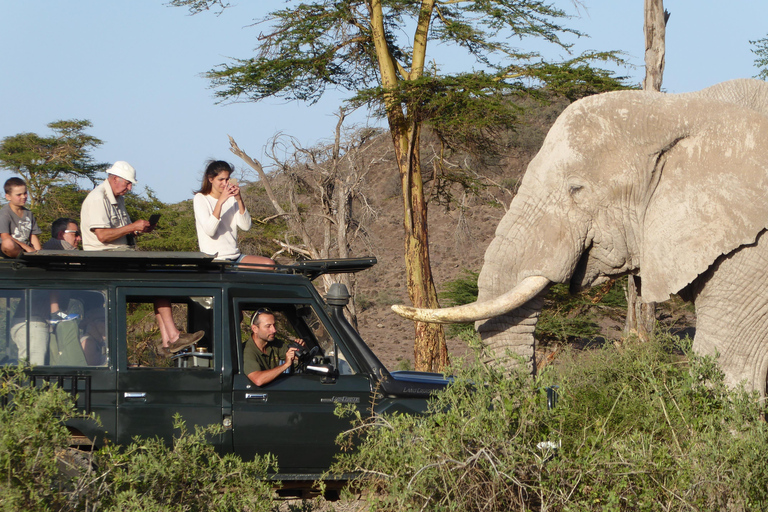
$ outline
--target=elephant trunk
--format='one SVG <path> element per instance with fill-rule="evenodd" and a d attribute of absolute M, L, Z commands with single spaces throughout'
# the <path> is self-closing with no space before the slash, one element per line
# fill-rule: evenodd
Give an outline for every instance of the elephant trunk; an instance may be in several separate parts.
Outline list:
<path fill-rule="evenodd" d="M 541 293 L 522 306 L 507 314 L 476 322 L 476 328 L 482 340 L 483 346 L 483 361 L 487 364 L 499 365 L 507 369 L 519 366 L 521 361 L 534 374 L 537 366 L 535 347 L 534 333 L 538 319 L 544 303 L 544 293 Z"/>

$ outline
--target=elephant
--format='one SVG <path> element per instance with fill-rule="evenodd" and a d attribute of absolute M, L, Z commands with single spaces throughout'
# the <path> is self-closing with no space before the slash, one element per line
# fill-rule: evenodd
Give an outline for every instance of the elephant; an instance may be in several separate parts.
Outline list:
<path fill-rule="evenodd" d="M 609 92 L 580 99 L 568 106 L 551 127 L 541 148 L 528 167 L 519 188 L 486 251 L 478 282 L 479 294 L 476 303 L 445 309 L 418 309 L 395 304 L 394 312 L 413 320 L 438 323 L 475 322 L 489 360 L 511 364 L 505 354 L 523 355 L 535 369 L 533 334 L 546 291 L 552 283 L 569 283 L 573 292 L 625 275 L 639 276 L 642 301 L 661 302 L 676 294 L 694 303 L 697 317 L 693 348 L 698 353 L 717 356 L 727 384 L 765 392 L 768 369 L 768 195 L 768 84 L 759 80 L 741 79 L 721 83 L 697 92 L 678 94 L 631 90 Z"/>

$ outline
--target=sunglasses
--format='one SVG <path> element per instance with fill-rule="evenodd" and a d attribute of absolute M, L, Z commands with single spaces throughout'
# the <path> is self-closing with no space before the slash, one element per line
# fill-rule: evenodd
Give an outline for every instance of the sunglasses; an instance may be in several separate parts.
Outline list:
<path fill-rule="evenodd" d="M 64 230 L 64 233 L 73 233 L 77 236 L 81 236 L 81 232 L 78 230 Z"/>
<path fill-rule="evenodd" d="M 256 310 L 252 316 L 251 321 L 251 325 L 255 324 L 258 319 L 259 316 L 263 314 L 269 314 L 274 315 L 273 311 L 268 308 L 260 308 Z"/>

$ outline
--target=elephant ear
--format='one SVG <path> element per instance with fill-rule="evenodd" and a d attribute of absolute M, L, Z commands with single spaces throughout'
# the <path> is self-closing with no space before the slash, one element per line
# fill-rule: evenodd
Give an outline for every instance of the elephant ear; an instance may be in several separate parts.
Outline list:
<path fill-rule="evenodd" d="M 719 102 L 708 102 L 704 105 L 695 105 L 702 114 L 686 114 L 685 129 L 663 150 L 657 153 L 650 180 L 657 185 L 650 189 L 646 201 L 640 262 L 643 301 L 663 301 L 689 284 L 705 271 L 722 255 L 728 254 L 741 246 L 755 243 L 760 232 L 768 227 L 768 116 L 740 106 Z"/>

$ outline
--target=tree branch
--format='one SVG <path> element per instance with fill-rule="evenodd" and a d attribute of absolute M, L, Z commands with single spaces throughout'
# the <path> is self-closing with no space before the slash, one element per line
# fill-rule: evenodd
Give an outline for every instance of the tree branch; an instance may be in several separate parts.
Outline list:
<path fill-rule="evenodd" d="M 265 172 L 264 172 L 261 164 L 253 159 L 243 151 L 239 147 L 234 139 L 229 134 L 228 136 L 230 143 L 230 151 L 239 157 L 257 172 L 265 188 L 266 192 L 276 211 L 281 215 L 286 213 L 277 200 L 273 190 Z"/>

